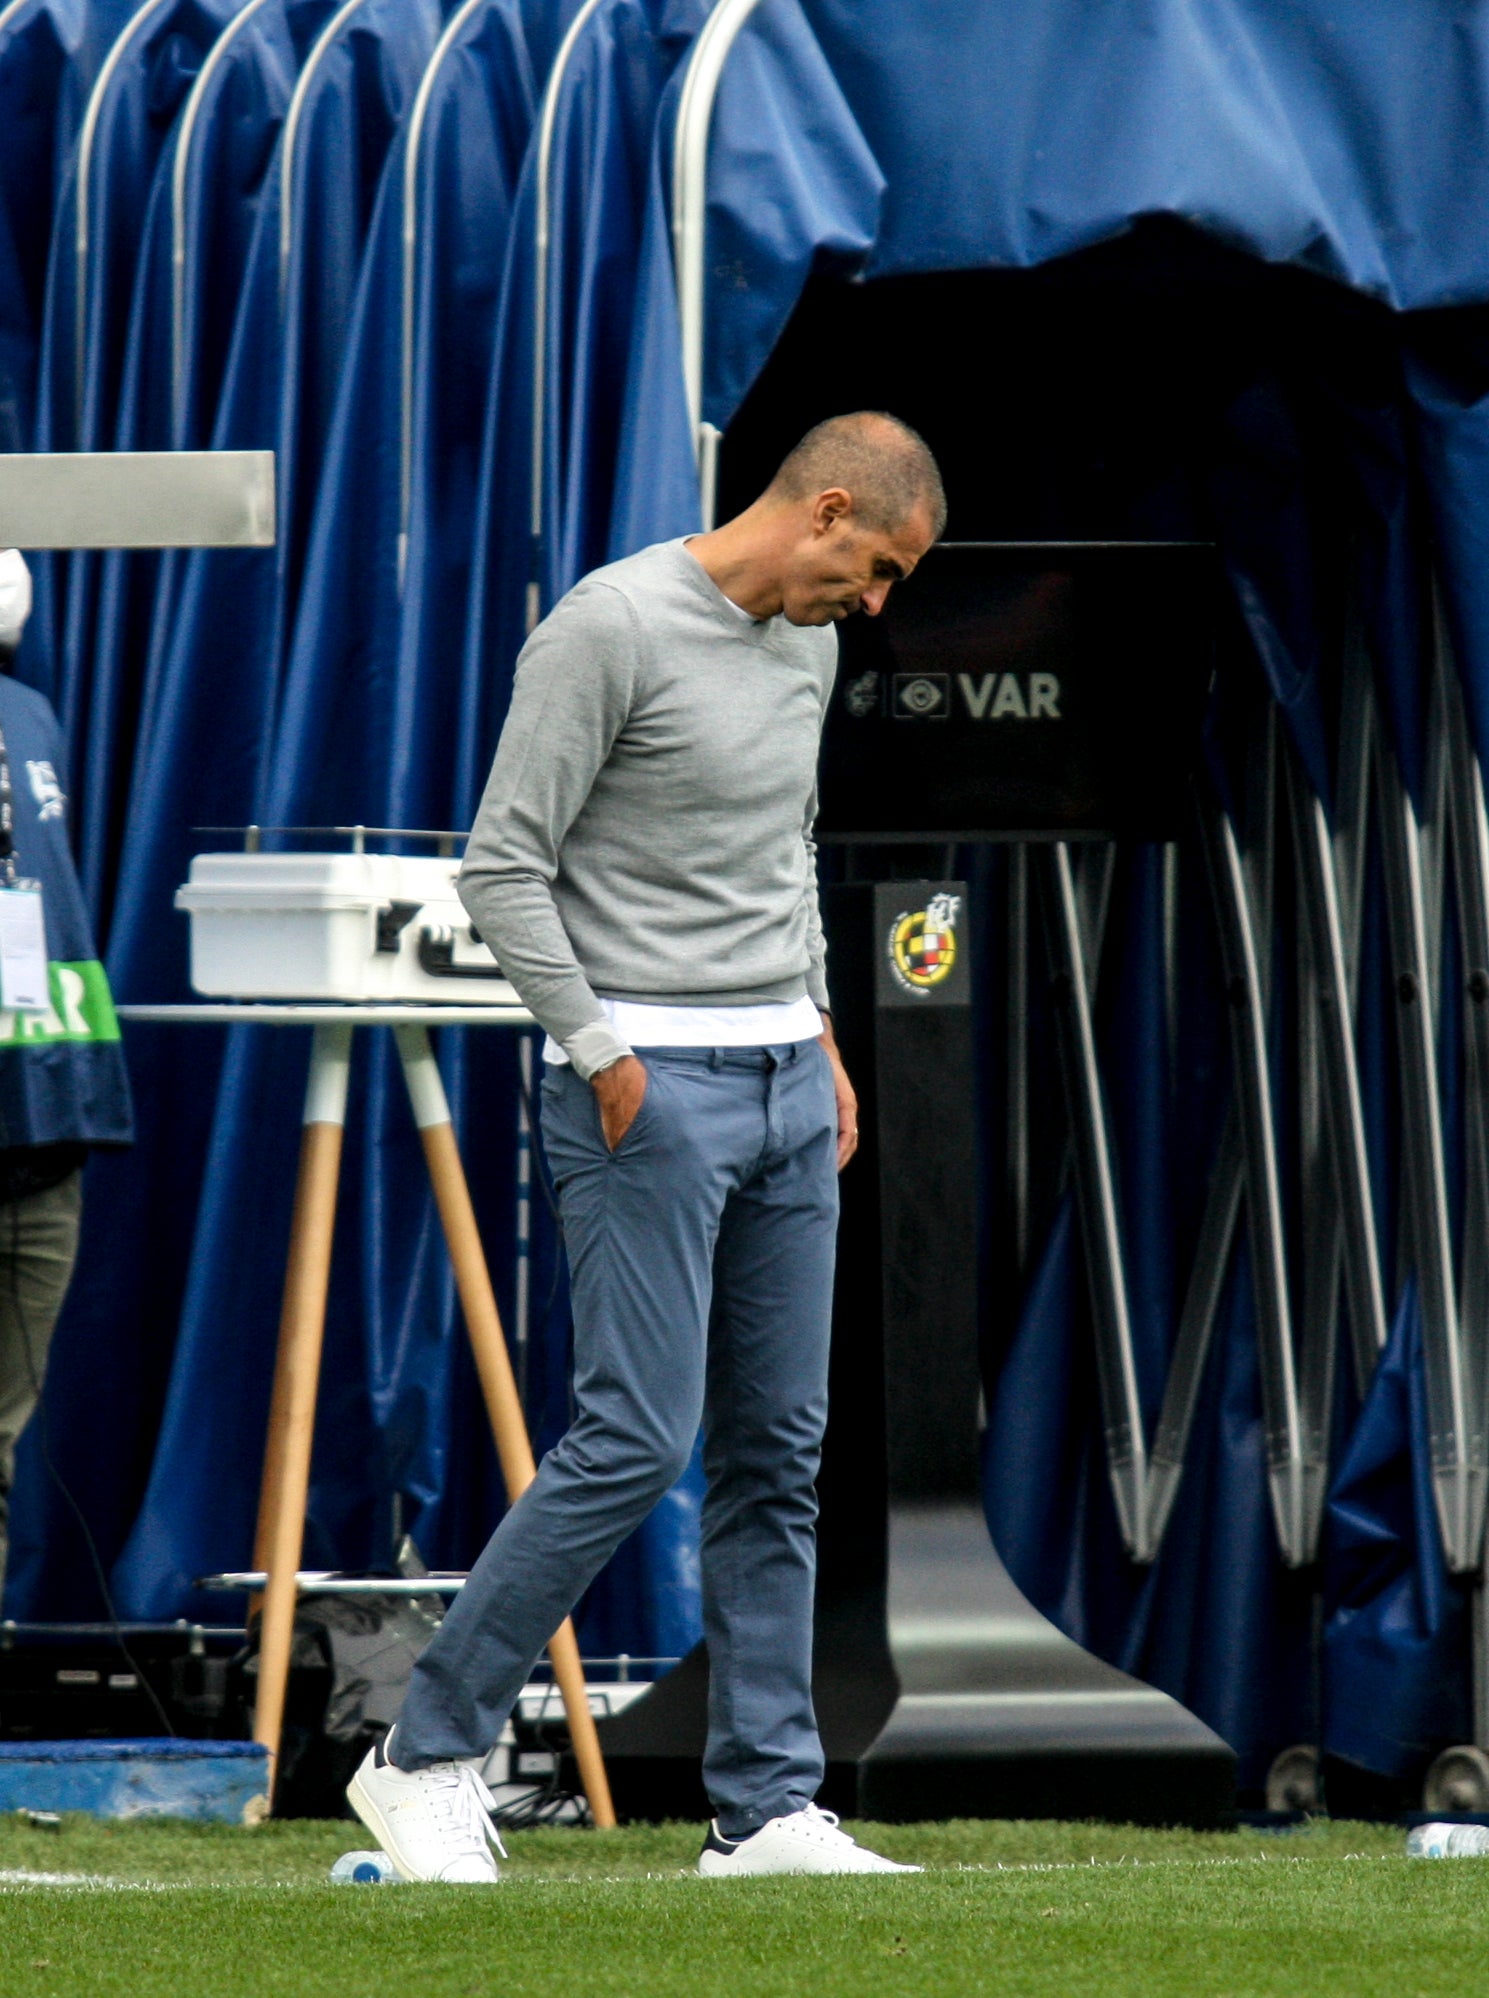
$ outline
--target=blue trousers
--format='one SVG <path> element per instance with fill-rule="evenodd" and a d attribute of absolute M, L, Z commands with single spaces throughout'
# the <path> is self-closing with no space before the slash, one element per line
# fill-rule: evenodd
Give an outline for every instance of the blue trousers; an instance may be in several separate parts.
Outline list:
<path fill-rule="evenodd" d="M 606 1561 L 684 1471 L 702 1421 L 706 1478 L 701 1554 L 704 1625 L 710 1660 L 710 1713 L 703 1778 L 726 1836 L 741 1836 L 813 1799 L 824 1767 L 810 1695 L 817 1471 L 826 1412 L 830 1312 L 837 1215 L 836 1118 L 830 1066 L 819 1042 L 771 1048 L 643 1050 L 649 1080 L 638 1116 L 613 1154 L 605 1143 L 593 1090 L 568 1067 L 548 1068 L 543 1085 L 542 1140 L 558 1192 L 573 1302 L 575 1420 L 492 1538 L 417 1667 L 397 1726 L 393 1759 L 406 1770 L 485 1753 L 495 1741 L 541 1649 Z"/>

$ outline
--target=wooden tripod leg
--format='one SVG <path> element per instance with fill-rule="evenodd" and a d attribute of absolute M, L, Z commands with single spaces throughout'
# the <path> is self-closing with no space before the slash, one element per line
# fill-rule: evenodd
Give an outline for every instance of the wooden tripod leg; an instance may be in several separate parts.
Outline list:
<path fill-rule="evenodd" d="M 409 1026 L 395 1029 L 415 1119 L 418 1125 L 509 1499 L 515 1503 L 537 1472 L 439 1071 L 424 1028 Z M 593 1821 L 598 1828 L 614 1828 L 616 1819 L 595 1724 L 588 1703 L 579 1651 L 571 1619 L 566 1619 L 547 1647 L 565 1707 L 571 1741 Z"/>
<path fill-rule="evenodd" d="M 263 1599 L 254 1736 L 269 1751 L 271 1804 L 283 1719 L 301 1557 L 345 1115 L 352 1029 L 343 1023 L 316 1027 L 307 1088 L 300 1159 L 287 1264 L 255 1555 L 267 1576 Z"/>

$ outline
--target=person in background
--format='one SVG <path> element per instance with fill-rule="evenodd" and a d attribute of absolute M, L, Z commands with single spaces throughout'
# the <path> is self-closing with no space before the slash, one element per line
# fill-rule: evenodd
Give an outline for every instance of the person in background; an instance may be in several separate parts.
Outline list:
<path fill-rule="evenodd" d="M 103 966 L 97 957 L 68 839 L 64 744 L 58 722 L 44 697 L 9 674 L 31 606 L 31 580 L 24 558 L 14 549 L 0 552 L 0 898 L 39 893 L 46 965 L 46 1004 L 18 1009 L 5 985 L 24 977 L 25 964 L 0 943 L 0 1592 L 9 1552 L 9 1507 L 17 1444 L 40 1399 L 52 1334 L 74 1269 L 80 1227 L 82 1167 L 91 1146 L 125 1146 L 132 1141 L 132 1110 L 119 1030 Z M 0 939 L 26 926 L 0 921 Z"/>

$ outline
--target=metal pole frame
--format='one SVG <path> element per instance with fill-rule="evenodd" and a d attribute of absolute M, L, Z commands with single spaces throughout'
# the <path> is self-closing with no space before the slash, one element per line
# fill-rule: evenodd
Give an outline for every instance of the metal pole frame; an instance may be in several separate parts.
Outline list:
<path fill-rule="evenodd" d="M 1477 1568 L 1483 1533 L 1486 1473 L 1482 1412 L 1474 1407 L 1459 1318 L 1442 1137 L 1431 965 L 1428 946 L 1428 899 L 1418 814 L 1404 783 L 1394 751 L 1378 726 L 1374 732 L 1374 760 L 1396 1004 L 1395 1019 L 1402 1094 L 1404 1203 L 1421 1314 L 1434 1495 L 1447 1565 L 1457 1574 Z"/>
<path fill-rule="evenodd" d="M 88 268 L 91 244 L 91 179 L 94 147 L 99 121 L 115 72 L 131 44 L 168 0 L 147 0 L 124 25 L 108 51 L 88 100 L 80 132 L 76 168 L 74 233 L 75 294 L 74 309 L 74 449 L 82 445 L 86 378 L 87 318 L 89 297 Z"/>
<path fill-rule="evenodd" d="M 734 44 L 758 4 L 758 0 L 718 0 L 695 41 L 682 85 L 674 137 L 672 205 L 672 231 L 686 401 L 699 474 L 702 521 L 705 532 L 714 526 L 717 497 L 717 467 L 720 432 L 702 417 L 706 289 L 707 155 L 713 112 L 724 65 Z"/>
<path fill-rule="evenodd" d="M 293 91 L 281 138 L 281 161 L 279 263 L 281 308 L 287 290 L 289 267 L 294 241 L 293 173 L 300 124 L 311 85 L 319 66 L 347 23 L 366 4 L 368 0 L 344 0 L 316 40 L 307 56 Z"/>
<path fill-rule="evenodd" d="M 530 503 L 529 514 L 530 564 L 526 606 L 526 631 L 535 629 L 542 616 L 541 557 L 543 540 L 546 463 L 544 420 L 547 377 L 547 334 L 549 315 L 549 267 L 552 202 L 551 174 L 553 139 L 562 87 L 576 44 L 602 0 L 584 0 L 560 42 L 549 74 L 538 119 L 535 185 L 533 363 L 530 456 Z"/>
<path fill-rule="evenodd" d="M 1170 1361 L 1164 1398 L 1154 1438 L 1150 1478 L 1149 1541 L 1140 1558 L 1156 1560 L 1177 1497 L 1243 1195 L 1247 1190 L 1249 1154 L 1237 1101 L 1233 1101 L 1222 1129 Z M 1247 787 L 1252 840 L 1239 848 L 1228 892 L 1238 898 L 1232 921 L 1221 930 L 1241 939 L 1240 992 L 1248 992 L 1244 963 L 1249 958 L 1254 973 L 1256 1017 L 1264 1023 L 1267 1016 L 1275 846 L 1276 715 L 1268 710 L 1262 754 L 1248 765 Z M 1276 1177 L 1275 1146 L 1269 1159 L 1265 1151 L 1256 1162 L 1256 1175 L 1263 1188 Z M 1201 838 L 1214 897 L 1218 883 L 1210 842 Z M 1270 1078 L 1263 1065 L 1259 1081 L 1270 1105 Z M 1259 1308 L 1259 1336 L 1264 1352 L 1267 1315 Z M 1276 1379 L 1278 1368 L 1263 1364 L 1263 1379 Z M 1284 1408 L 1278 1422 L 1285 1438 L 1289 1426 Z M 1274 1510 L 1278 1510 L 1276 1479 L 1272 1477 Z M 1241 1070 L 1237 1068 L 1237 1095 L 1241 1095 Z M 1279 1509 L 1279 1525 L 1288 1508 Z M 1294 1552 L 1303 1551 L 1305 1535 Z"/>
<path fill-rule="evenodd" d="M 173 448 L 186 448 L 187 402 L 185 327 L 187 304 L 187 218 L 185 200 L 187 166 L 205 94 L 213 76 L 237 36 L 261 10 L 268 0 L 248 0 L 230 20 L 212 45 L 187 98 L 178 129 L 172 171 L 171 384 L 171 419 Z"/>
<path fill-rule="evenodd" d="M 1304 1015 L 1316 1036 L 1315 1057 L 1323 1114 L 1317 1182 L 1324 1204 L 1310 1238 L 1306 1278 L 1316 1281 L 1318 1302 L 1317 1337 L 1327 1339 L 1331 1356 L 1340 1267 L 1349 1311 L 1357 1389 L 1363 1396 L 1389 1333 L 1353 1033 L 1353 985 L 1346 946 L 1333 832 L 1295 751 L 1289 751 L 1286 774 L 1299 893 L 1304 919 L 1299 938 L 1304 943 L 1303 984 L 1312 1001 Z M 1308 1421 L 1328 1424 L 1331 1375 L 1323 1382 Z M 1304 1332 L 1305 1352 L 1313 1341 L 1312 1327 Z"/>
<path fill-rule="evenodd" d="M 1029 960 L 1028 937 L 1029 887 L 1029 847 L 1021 841 L 1008 848 L 1006 896 L 1005 1044 L 1006 1086 L 1004 1161 L 1011 1249 L 1017 1279 L 1023 1278 L 1028 1256 L 1030 1189 L 1029 1045 Z"/>
<path fill-rule="evenodd" d="M 1091 1004 L 1095 967 L 1087 961 L 1085 939 L 1090 926 L 1089 907 L 1083 912 L 1067 842 L 1055 842 L 1035 849 L 1043 888 L 1059 1050 L 1072 1138 L 1075 1186 L 1090 1294 L 1108 1471 L 1120 1530 L 1129 1555 L 1141 1559 L 1149 1543 L 1147 1450 L 1137 1379 L 1105 1098 L 1096 1053 Z"/>
<path fill-rule="evenodd" d="M 1234 1104 L 1227 1116 L 1217 1154 L 1170 1361 L 1169 1371 L 1150 1458 L 1147 1544 L 1135 1558 L 1149 1564 L 1156 1559 L 1171 1516 L 1183 1470 L 1245 1184 L 1245 1158 Z"/>
<path fill-rule="evenodd" d="M 1339 1154 L 1330 1088 L 1332 1049 L 1329 1004 L 1333 989 L 1326 967 L 1333 961 L 1320 947 L 1305 881 L 1308 857 L 1295 824 L 1293 841 L 1298 920 L 1291 926 L 1296 999 L 1296 1141 L 1301 1232 L 1295 1358 L 1304 1463 L 1320 1469 L 1306 1489 L 1304 1561 L 1317 1561 L 1323 1526 L 1337 1370 L 1345 1201 L 1336 1164 Z M 1287 786 L 1289 808 L 1295 804 L 1291 780 Z"/>
<path fill-rule="evenodd" d="M 1307 1447 L 1298 1390 L 1267 1040 L 1267 1009 L 1261 947 L 1239 841 L 1229 814 L 1211 797 L 1201 803 L 1201 818 L 1216 910 L 1229 1009 L 1236 1088 L 1236 1122 L 1243 1159 L 1270 1492 L 1276 1530 L 1283 1559 L 1290 1567 L 1304 1566 L 1310 1557 L 1309 1521 L 1321 1503 L 1327 1468 Z"/>
<path fill-rule="evenodd" d="M 1439 605 L 1435 609 L 1435 659 L 1446 771 L 1446 788 L 1463 976 L 1464 1206 L 1458 1306 L 1470 1425 L 1469 1456 L 1476 1466 L 1489 1462 L 1489 1408 L 1485 1408 L 1489 1385 L 1489 823 L 1482 770 L 1471 739 L 1461 686 Z M 1480 1612 L 1475 1618 L 1475 1739 L 1481 1747 L 1489 1745 L 1489 1667 Z M 1483 1518 L 1483 1476 L 1475 1503 Z M 1482 1569 L 1482 1523 L 1475 1546 Z"/>
<path fill-rule="evenodd" d="M 413 425 L 416 369 L 414 356 L 418 233 L 418 176 L 422 140 L 432 90 L 446 58 L 471 16 L 490 0 L 463 0 L 446 24 L 434 48 L 410 110 L 404 153 L 402 196 L 402 260 L 400 314 L 400 421 L 399 528 L 397 542 L 397 582 L 401 598 L 406 571 L 412 494 Z"/>
<path fill-rule="evenodd" d="M 1153 1448 L 1149 1517 L 1150 1536 L 1143 1559 L 1156 1559 L 1176 1499 L 1243 1196 L 1247 1206 L 1271 1502 L 1280 1551 L 1287 1565 L 1300 1568 L 1315 1559 L 1327 1478 L 1325 1424 L 1307 1420 L 1310 1407 L 1327 1402 L 1331 1382 L 1332 1340 L 1315 1341 L 1301 1386 L 1295 1355 L 1267 1036 L 1271 917 L 1275 863 L 1277 719 L 1269 709 L 1262 752 L 1247 769 L 1251 838 L 1244 849 L 1228 811 L 1208 792 L 1199 799 L 1200 828 L 1218 928 L 1230 1020 L 1235 1096 L 1221 1134 L 1175 1342 Z"/>
<path fill-rule="evenodd" d="M 1288 1324 L 1285 1247 L 1273 1194 L 1277 1173 L 1265 1055 L 1264 1038 L 1232 1016 L 1239 1096 L 1222 1133 L 1152 1450 L 1149 1560 L 1158 1552 L 1177 1494 L 1242 1195 L 1254 1183 L 1263 1204 L 1266 1289 L 1257 1293 L 1268 1423 L 1270 1476 L 1284 1560 L 1301 1567 L 1317 1558 L 1325 1502 L 1337 1343 L 1340 1276 L 1348 1302 L 1357 1388 L 1366 1390 L 1388 1330 L 1353 1029 L 1357 944 L 1368 793 L 1369 709 L 1347 699 L 1341 740 L 1338 830 L 1333 830 L 1294 750 L 1284 750 L 1295 871 L 1303 920 L 1298 928 L 1301 1044 L 1299 1050 L 1306 1252 L 1300 1335 L 1294 1351 Z M 1267 752 L 1252 777 L 1253 857 L 1223 851 L 1233 836 L 1211 811 L 1207 841 L 1232 1002 L 1267 1017 L 1266 936 L 1270 932 L 1276 712 L 1269 714 Z M 1247 932 L 1257 975 L 1254 993 L 1248 991 Z"/>

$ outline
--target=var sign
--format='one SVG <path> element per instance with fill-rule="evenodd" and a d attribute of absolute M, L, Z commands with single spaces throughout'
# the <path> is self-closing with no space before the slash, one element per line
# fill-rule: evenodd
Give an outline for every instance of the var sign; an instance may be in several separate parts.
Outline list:
<path fill-rule="evenodd" d="M 955 675 L 960 695 L 973 719 L 1059 719 L 1060 680 L 1052 673 L 1038 672 L 1022 675 L 1010 672 L 975 675 L 964 672 Z"/>
<path fill-rule="evenodd" d="M 945 720 L 956 711 L 975 721 L 1060 720 L 1060 681 L 1050 672 L 898 673 L 892 676 L 891 712 L 896 718 L 923 721 Z M 878 675 L 867 675 L 846 685 L 845 699 L 851 713 L 860 717 L 873 713 L 879 700 Z"/>

